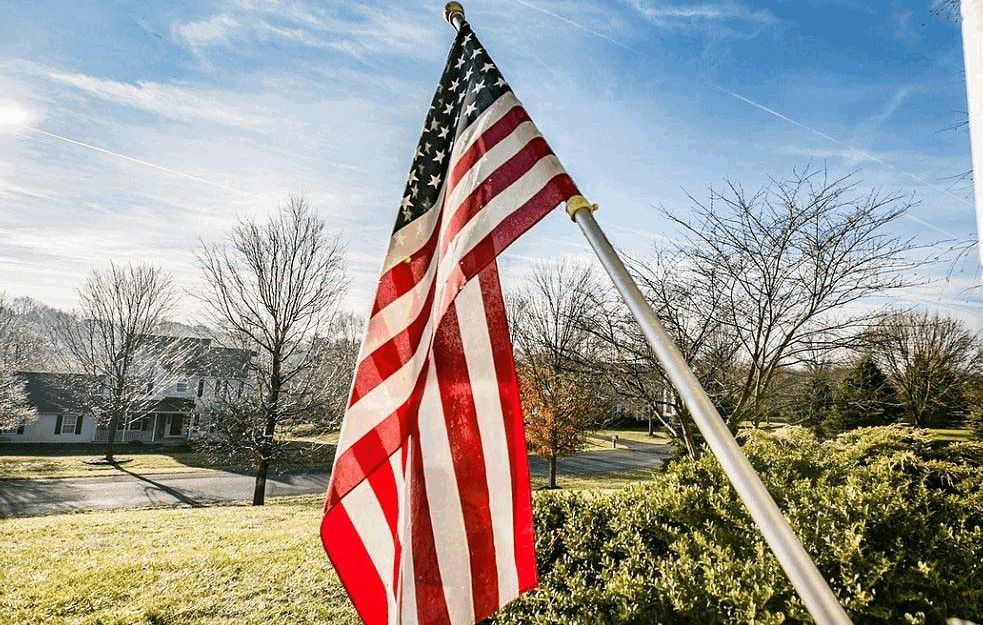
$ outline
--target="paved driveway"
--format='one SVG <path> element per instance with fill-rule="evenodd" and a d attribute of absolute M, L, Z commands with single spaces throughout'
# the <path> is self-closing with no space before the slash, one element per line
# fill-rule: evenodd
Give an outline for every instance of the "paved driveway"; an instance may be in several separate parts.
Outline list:
<path fill-rule="evenodd" d="M 21 480 L 0 480 L 0 518 L 97 509 L 177 505 L 197 506 L 222 501 L 251 500 L 255 478 L 248 474 L 226 472 L 141 475 L 125 471 L 120 476 Z M 630 449 L 603 450 L 579 454 L 559 461 L 558 470 L 559 474 L 579 474 L 627 470 L 659 465 L 670 454 L 671 446 L 633 443 Z M 326 489 L 329 471 L 309 471 L 282 473 L 271 472 L 267 485 L 267 497 L 324 493 Z M 532 475 L 542 476 L 546 474 L 548 463 L 538 458 L 531 458 Z"/>

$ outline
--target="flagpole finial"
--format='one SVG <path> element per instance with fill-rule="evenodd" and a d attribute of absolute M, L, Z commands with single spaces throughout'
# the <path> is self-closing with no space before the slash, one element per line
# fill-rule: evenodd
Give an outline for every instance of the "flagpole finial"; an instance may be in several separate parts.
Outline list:
<path fill-rule="evenodd" d="M 591 204 L 583 195 L 574 195 L 567 200 L 566 207 L 566 213 L 570 216 L 571 220 L 575 220 L 575 214 L 582 209 L 586 209 L 592 212 L 596 211 L 599 207 L 595 204 Z"/>
<path fill-rule="evenodd" d="M 443 14 L 446 21 L 448 21 L 458 31 L 465 20 L 465 16 L 463 6 L 457 2 L 451 1 L 446 4 Z"/>

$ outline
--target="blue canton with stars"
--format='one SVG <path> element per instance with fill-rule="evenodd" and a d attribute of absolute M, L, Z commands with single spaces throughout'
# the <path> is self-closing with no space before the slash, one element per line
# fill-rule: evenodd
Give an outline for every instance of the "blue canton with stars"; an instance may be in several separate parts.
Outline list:
<path fill-rule="evenodd" d="M 416 149 L 394 230 L 399 230 L 431 209 L 437 201 L 440 190 L 450 168 L 450 157 L 458 132 L 466 128 L 489 106 L 511 89 L 478 41 L 468 24 L 464 23 L 458 33 L 431 104 L 420 141 Z"/>

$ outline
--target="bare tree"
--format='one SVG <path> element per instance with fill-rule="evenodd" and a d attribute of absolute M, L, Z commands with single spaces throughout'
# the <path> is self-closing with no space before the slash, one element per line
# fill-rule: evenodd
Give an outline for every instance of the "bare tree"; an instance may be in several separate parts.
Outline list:
<path fill-rule="evenodd" d="M 535 267 L 530 288 L 510 296 L 511 324 L 528 440 L 537 454 L 549 461 L 549 488 L 556 488 L 557 459 L 583 448 L 587 434 L 610 407 L 595 367 L 601 342 L 584 328 L 583 317 L 589 313 L 592 294 L 596 286 L 590 270 L 561 262 Z"/>
<path fill-rule="evenodd" d="M 13 370 L 28 370 L 32 371 L 50 369 L 54 363 L 56 349 L 51 340 L 50 329 L 45 324 L 56 314 L 55 310 L 27 298 L 10 299 L 0 291 L 0 367 L 7 367 Z"/>
<path fill-rule="evenodd" d="M 339 238 L 328 235 L 322 222 L 304 199 L 292 197 L 286 206 L 263 224 L 250 219 L 240 219 L 225 245 L 202 244 L 196 256 L 208 287 L 202 299 L 215 324 L 225 330 L 235 344 L 255 351 L 250 382 L 241 401 L 227 403 L 227 414 L 220 415 L 215 425 L 222 430 L 224 443 L 250 453 L 257 467 L 253 505 L 263 505 L 269 466 L 283 448 L 277 441 L 278 428 L 312 422 L 325 415 L 325 386 L 351 373 L 324 369 L 336 361 L 336 349 L 345 334 L 339 327 L 339 308 L 348 286 L 343 260 L 343 248 Z"/>
<path fill-rule="evenodd" d="M 969 384 L 983 375 L 983 340 L 958 320 L 933 313 L 896 312 L 884 316 L 873 330 L 865 334 L 874 358 L 884 369 L 898 394 L 907 421 L 922 427 L 936 427 L 953 423 L 965 417 L 969 410 Z"/>
<path fill-rule="evenodd" d="M 0 367 L 0 432 L 20 427 L 36 419 L 38 415 L 36 410 L 31 404 L 27 395 L 25 381 L 8 368 Z"/>
<path fill-rule="evenodd" d="M 73 313 L 63 315 L 57 324 L 56 334 L 65 351 L 68 368 L 88 375 L 93 386 L 78 395 L 90 398 L 94 405 L 89 406 L 98 422 L 107 432 L 105 459 L 112 463 L 117 433 L 128 419 L 142 417 L 156 400 L 158 391 L 180 375 L 179 365 L 185 356 L 179 342 L 167 341 L 156 335 L 167 316 L 172 313 L 177 301 L 171 278 L 158 267 L 143 265 L 118 265 L 112 262 L 106 271 L 93 270 L 77 291 L 79 306 Z"/>
<path fill-rule="evenodd" d="M 874 317 L 873 312 L 852 312 L 847 308 L 868 296 L 911 284 L 912 242 L 889 234 L 888 227 L 905 213 L 911 203 L 901 196 L 859 192 L 851 177 L 830 178 L 826 172 L 796 172 L 787 180 L 774 180 L 751 196 L 735 183 L 728 183 L 722 192 L 711 188 L 708 202 L 695 201 L 695 209 L 685 217 L 668 211 L 667 216 L 681 228 L 682 239 L 672 252 L 649 265 L 635 263 L 634 270 L 651 302 L 700 374 L 700 367 L 710 367 L 701 374 L 713 396 L 715 380 L 722 383 L 717 396 L 724 395 L 732 405 L 723 407 L 732 428 L 746 419 L 756 423 L 768 412 L 776 377 L 785 367 L 807 362 L 818 346 L 831 348 Z"/>

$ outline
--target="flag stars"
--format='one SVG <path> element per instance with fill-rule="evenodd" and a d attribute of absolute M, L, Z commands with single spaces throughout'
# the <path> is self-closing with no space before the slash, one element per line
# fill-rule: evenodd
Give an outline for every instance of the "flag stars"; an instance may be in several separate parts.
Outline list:
<path fill-rule="evenodd" d="M 430 181 L 426 184 L 429 186 L 433 186 L 435 189 L 439 187 L 441 180 L 440 176 L 430 175 Z"/>
<path fill-rule="evenodd" d="M 478 81 L 474 86 L 472 92 L 476 95 L 486 86 L 483 81 Z"/>
<path fill-rule="evenodd" d="M 489 62 L 484 64 L 481 70 L 483 73 L 487 73 L 491 70 L 495 69 L 495 65 L 493 63 Z"/>
<path fill-rule="evenodd" d="M 455 91 L 458 89 L 460 82 L 458 79 L 454 79 L 449 85 L 449 89 Z"/>
<path fill-rule="evenodd" d="M 462 40 L 462 44 L 465 45 L 470 42 L 472 38 L 472 34 L 468 33 L 464 39 Z"/>
<path fill-rule="evenodd" d="M 455 63 L 455 67 L 459 69 L 464 65 L 465 61 L 463 54 L 458 60 L 456 64 Z"/>
<path fill-rule="evenodd" d="M 413 183 L 418 181 L 419 180 L 415 169 L 411 169 L 410 171 L 410 175 L 408 180 L 408 184 L 413 184 Z"/>
<path fill-rule="evenodd" d="M 463 77 L 464 81 L 467 81 L 473 73 L 473 68 L 469 68 Z"/>
<path fill-rule="evenodd" d="M 410 220 L 413 213 L 412 208 L 412 204 L 409 196 L 406 196 L 401 200 L 402 214 L 405 220 Z"/>
<path fill-rule="evenodd" d="M 479 47 L 475 49 L 472 53 L 471 58 L 473 60 L 482 53 L 483 53 L 483 49 Z"/>
<path fill-rule="evenodd" d="M 466 118 L 468 116 L 476 110 L 476 107 L 473 102 L 472 103 L 468 103 L 463 112 L 463 114 Z"/>
<path fill-rule="evenodd" d="M 444 126 L 443 128 L 442 126 L 438 135 L 441 138 L 446 138 L 448 134 L 449 128 L 450 127 Z"/>
<path fill-rule="evenodd" d="M 445 107 L 444 110 L 444 114 L 449 115 L 453 112 L 454 104 L 453 102 L 449 102 Z"/>
<path fill-rule="evenodd" d="M 506 85 L 506 82 L 500 75 L 494 84 L 497 87 L 502 87 Z"/>
<path fill-rule="evenodd" d="M 441 163 L 445 157 L 445 153 L 441 150 L 437 150 L 432 160 L 436 163 Z"/>
<path fill-rule="evenodd" d="M 437 119 L 432 119 L 431 121 L 429 130 L 434 131 L 432 130 L 437 130 L 439 127 L 439 123 Z"/>

